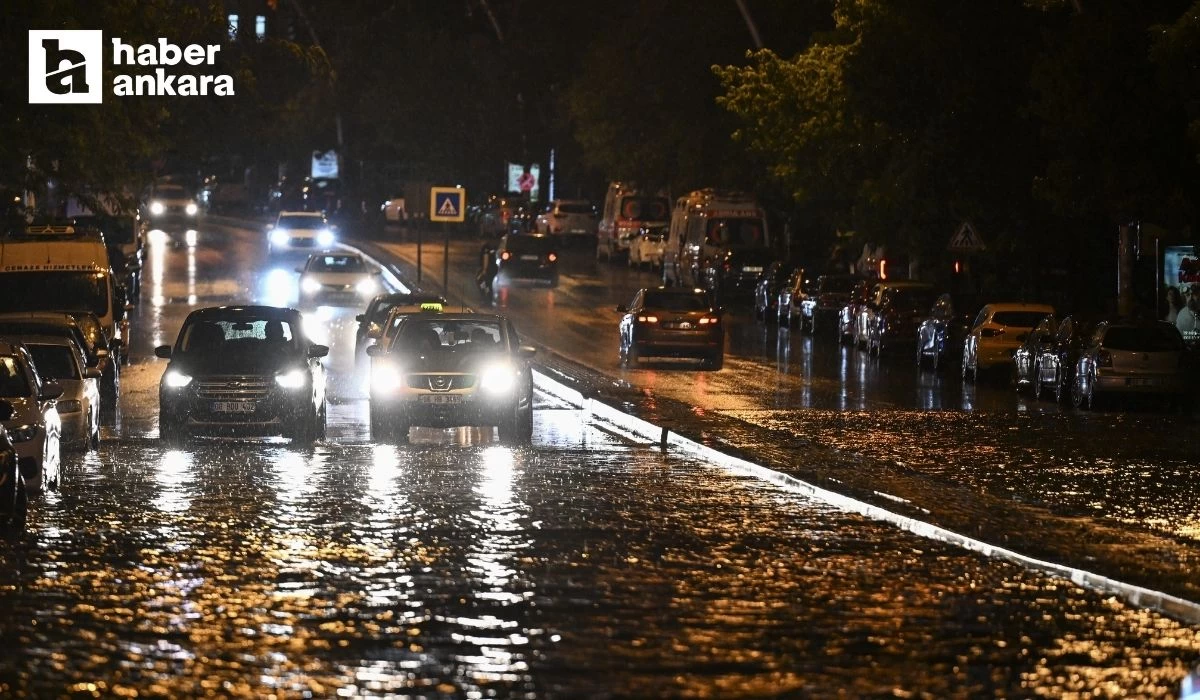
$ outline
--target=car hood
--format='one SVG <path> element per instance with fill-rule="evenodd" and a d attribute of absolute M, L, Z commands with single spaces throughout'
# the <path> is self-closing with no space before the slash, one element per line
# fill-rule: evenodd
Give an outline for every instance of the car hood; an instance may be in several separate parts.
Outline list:
<path fill-rule="evenodd" d="M 362 272 L 307 272 L 302 275 L 306 279 L 312 279 L 320 283 L 333 285 L 336 284 L 353 284 L 367 277 L 366 273 Z"/>
<path fill-rule="evenodd" d="M 451 352 L 416 356 L 410 355 L 401 361 L 410 372 L 476 373 L 490 365 L 498 363 L 513 362 L 511 356 L 503 352 L 487 352 L 455 353 Z"/>
<path fill-rule="evenodd" d="M 43 419 L 40 408 L 35 400 L 29 397 L 6 397 L 2 399 L 12 404 L 13 412 L 9 420 L 3 421 L 3 425 L 7 428 L 18 427 L 18 426 L 41 423 Z"/>
<path fill-rule="evenodd" d="M 219 354 L 208 356 L 180 358 L 171 362 L 169 368 L 194 377 L 240 375 L 264 375 L 273 374 L 300 366 L 300 359 L 296 354 L 274 353 L 257 353 L 253 354 Z"/>

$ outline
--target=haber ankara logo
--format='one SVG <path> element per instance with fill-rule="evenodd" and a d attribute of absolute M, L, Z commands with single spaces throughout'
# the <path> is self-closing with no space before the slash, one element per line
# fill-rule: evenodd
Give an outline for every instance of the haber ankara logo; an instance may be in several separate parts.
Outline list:
<path fill-rule="evenodd" d="M 101 30 L 30 30 L 28 49 L 29 92 L 28 101 L 32 104 L 100 104 L 103 98 L 102 67 L 104 46 Z"/>

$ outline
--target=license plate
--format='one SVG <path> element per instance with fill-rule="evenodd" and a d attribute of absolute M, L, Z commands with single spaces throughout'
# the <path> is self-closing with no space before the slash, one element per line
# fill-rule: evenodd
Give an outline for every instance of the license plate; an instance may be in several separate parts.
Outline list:
<path fill-rule="evenodd" d="M 745 266 L 742 268 L 743 272 L 752 273 L 760 273 L 764 270 L 762 266 Z"/>
<path fill-rule="evenodd" d="M 535 261 L 539 259 L 537 255 L 521 255 L 519 259 L 525 261 Z"/>
<path fill-rule="evenodd" d="M 1153 386 L 1158 382 L 1153 378 L 1126 378 L 1125 381 L 1126 386 Z"/>
<path fill-rule="evenodd" d="M 215 401 L 210 404 L 211 411 L 221 413 L 252 413 L 255 409 L 255 401 Z"/>
<path fill-rule="evenodd" d="M 689 330 L 693 329 L 693 324 L 690 322 L 671 322 L 669 323 L 664 323 L 663 328 L 670 329 Z"/>
<path fill-rule="evenodd" d="M 418 403 L 435 404 L 458 404 L 462 403 L 462 396 L 455 394 L 435 394 L 431 395 L 418 395 Z"/>

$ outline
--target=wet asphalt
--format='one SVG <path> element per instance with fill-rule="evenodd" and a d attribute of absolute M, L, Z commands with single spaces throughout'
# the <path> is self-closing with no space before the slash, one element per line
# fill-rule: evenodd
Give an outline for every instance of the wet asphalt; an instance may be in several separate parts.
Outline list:
<path fill-rule="evenodd" d="M 152 359 L 153 345 L 170 342 L 190 307 L 246 300 L 291 304 L 296 260 L 266 260 L 257 231 L 211 228 L 196 248 L 157 247 L 150 257 L 118 422 L 106 428 L 99 452 L 66 456 L 63 490 L 34 499 L 26 533 L 0 542 L 0 692 L 7 696 L 242 697 L 422 696 L 427 697 L 1174 697 L 1182 677 L 1200 661 L 1200 629 L 1024 567 L 940 544 L 607 431 L 576 409 L 540 393 L 532 447 L 501 447 L 490 430 L 414 430 L 412 445 L 373 444 L 352 351 L 354 309 L 326 308 L 311 312 L 312 331 L 330 342 L 334 397 L 328 438 L 307 449 L 276 441 L 201 441 L 170 451 L 157 442 L 157 380 L 165 363 Z M 611 389 L 644 409 L 652 399 L 728 395 L 696 408 L 745 425 L 743 439 L 802 434 L 807 444 L 947 482 L 1010 502 L 1038 493 L 1050 509 L 1095 509 L 1088 491 L 1106 493 L 1104 517 L 1116 525 L 1154 529 L 1139 513 L 1165 508 L 1168 522 L 1194 516 L 1183 502 L 1155 505 L 1156 479 L 1187 479 L 1185 446 L 1147 454 L 1114 429 L 1163 440 L 1187 419 L 1155 410 L 1080 417 L 1043 406 L 1025 407 L 1004 387 L 980 388 L 972 406 L 921 407 L 921 393 L 899 388 L 819 388 L 815 405 L 779 398 L 807 382 L 804 373 L 772 371 L 759 330 L 747 324 L 724 371 L 700 374 L 671 366 L 618 373 Z M 552 298 L 504 299 L 587 334 L 581 319 L 602 317 L 551 291 Z M 562 346 L 570 355 L 606 354 L 596 329 L 589 344 Z M 1140 470 L 1107 485 L 1092 472 L 1106 458 L 1112 475 Z M 839 354 L 832 366 L 854 367 L 857 360 Z M 886 357 L 862 376 L 891 369 Z M 1177 524 L 1156 531 L 1187 538 Z M 530 336 L 546 341 L 532 316 Z"/>

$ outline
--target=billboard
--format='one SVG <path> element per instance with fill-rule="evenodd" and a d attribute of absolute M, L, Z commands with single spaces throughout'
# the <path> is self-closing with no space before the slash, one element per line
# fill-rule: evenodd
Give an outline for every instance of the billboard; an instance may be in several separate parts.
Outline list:
<path fill-rule="evenodd" d="M 337 179 L 339 176 L 339 159 L 336 149 L 323 152 L 319 151 L 312 151 L 311 179 Z"/>
<path fill-rule="evenodd" d="M 525 165 L 513 163 L 508 163 L 507 168 L 506 192 L 518 192 L 526 196 L 532 201 L 538 201 L 539 195 L 540 165 L 536 164 Z"/>

